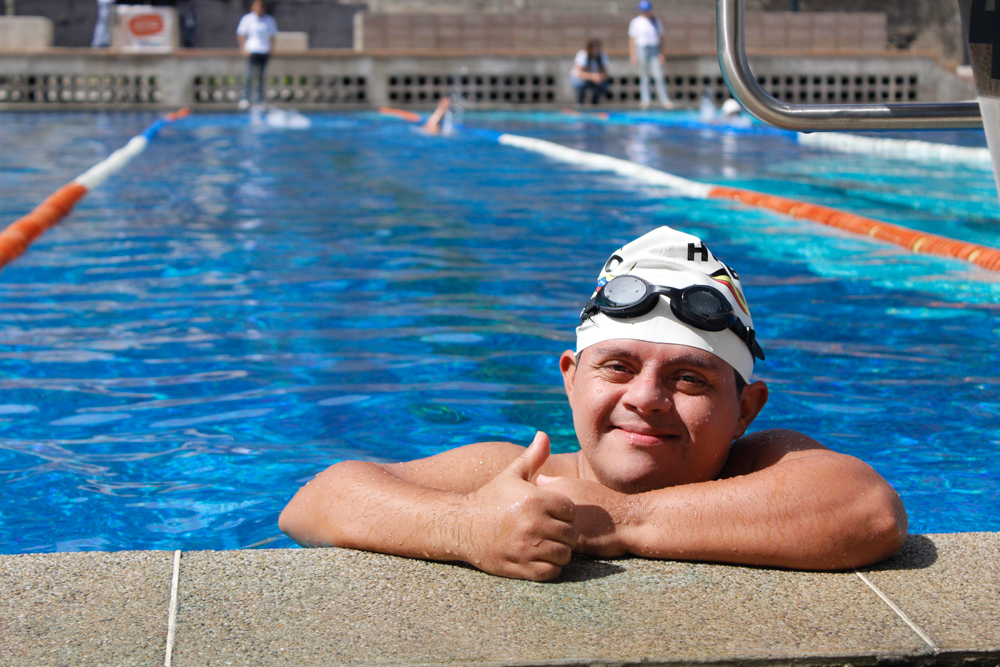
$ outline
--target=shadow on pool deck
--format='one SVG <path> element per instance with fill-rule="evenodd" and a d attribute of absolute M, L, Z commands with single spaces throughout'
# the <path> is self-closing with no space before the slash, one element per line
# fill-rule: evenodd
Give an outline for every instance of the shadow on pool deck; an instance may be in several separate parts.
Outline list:
<path fill-rule="evenodd" d="M 217 665 L 619 665 L 644 664 L 756 665 L 909 664 L 1000 665 L 1000 533 L 911 535 L 899 556 L 862 572 L 872 586 L 854 572 L 820 573 L 635 559 L 574 561 L 557 582 L 541 584 L 493 577 L 463 566 L 412 560 L 342 549 L 185 552 L 180 558 L 176 630 L 171 652 L 172 666 Z M 174 552 L 87 553 L 0 556 L 0 665 L 162 665 L 165 661 Z"/>

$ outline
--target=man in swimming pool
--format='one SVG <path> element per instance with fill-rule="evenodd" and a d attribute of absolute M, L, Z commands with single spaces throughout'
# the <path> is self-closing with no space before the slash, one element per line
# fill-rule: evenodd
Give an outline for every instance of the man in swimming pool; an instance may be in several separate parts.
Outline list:
<path fill-rule="evenodd" d="M 662 226 L 616 251 L 604 266 L 596 290 L 581 314 L 576 350 L 562 353 L 560 365 L 581 451 L 550 456 L 548 437 L 540 431 L 527 449 L 507 442 L 477 443 L 419 460 L 394 464 L 348 461 L 335 464 L 300 489 L 279 518 L 280 528 L 303 546 L 332 545 L 435 560 L 462 560 L 492 574 L 536 580 L 554 579 L 575 553 L 604 557 L 629 555 L 817 570 L 853 568 L 881 560 L 899 551 L 907 532 L 907 516 L 898 495 L 872 468 L 856 458 L 835 453 L 803 434 L 781 429 L 744 434 L 769 398 L 764 381 L 749 382 L 755 358 L 763 358 L 738 276 L 695 237 Z"/>

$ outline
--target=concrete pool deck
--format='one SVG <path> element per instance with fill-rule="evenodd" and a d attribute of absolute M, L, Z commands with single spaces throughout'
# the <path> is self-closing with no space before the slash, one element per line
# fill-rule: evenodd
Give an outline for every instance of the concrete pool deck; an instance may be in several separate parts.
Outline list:
<path fill-rule="evenodd" d="M 180 555 L 178 585 L 172 588 L 176 552 L 98 552 L 0 556 L 0 665 L 6 667 L 53 665 L 163 665 L 167 659 L 173 667 L 213 665 L 765 665 L 901 664 L 1000 665 L 1000 533 L 911 535 L 900 555 L 858 573 L 816 573 L 637 559 L 574 561 L 557 582 L 541 584 L 493 577 L 464 566 L 411 560 L 341 549 L 186 552 Z M 176 600 L 175 622 L 171 622 L 171 592 Z"/>

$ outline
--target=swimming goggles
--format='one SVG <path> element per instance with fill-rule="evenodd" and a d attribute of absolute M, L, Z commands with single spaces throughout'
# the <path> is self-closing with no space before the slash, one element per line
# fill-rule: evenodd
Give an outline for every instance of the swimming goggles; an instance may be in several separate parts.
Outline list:
<path fill-rule="evenodd" d="M 653 310 L 660 295 L 668 298 L 672 312 L 682 322 L 702 330 L 715 332 L 729 329 L 743 340 L 754 357 L 764 360 L 764 352 L 756 340 L 754 330 L 746 327 L 735 314 L 732 305 L 720 290 L 704 285 L 694 285 L 684 288 L 656 286 L 637 276 L 623 275 L 614 278 L 598 289 L 597 293 L 586 303 L 581 314 L 581 323 L 599 312 L 616 319 L 629 319 L 641 316 Z"/>

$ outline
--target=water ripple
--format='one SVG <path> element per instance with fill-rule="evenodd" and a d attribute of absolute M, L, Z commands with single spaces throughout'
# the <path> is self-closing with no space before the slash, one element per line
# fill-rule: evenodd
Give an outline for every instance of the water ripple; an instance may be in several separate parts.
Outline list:
<path fill-rule="evenodd" d="M 348 457 L 384 461 L 427 456 L 471 441 L 507 439 L 525 445 L 539 427 L 551 433 L 554 451 L 573 451 L 576 443 L 557 358 L 573 342 L 578 315 L 610 250 L 659 224 L 698 234 L 741 273 L 767 357 L 754 371 L 771 385 L 771 400 L 753 427 L 793 427 L 870 462 L 898 488 L 910 510 L 912 531 L 1000 530 L 1000 345 L 1000 283 L 958 261 L 916 254 L 817 225 L 725 202 L 696 202 L 598 172 L 580 171 L 474 137 L 431 138 L 367 114 L 314 116 L 306 145 L 279 131 L 252 132 L 242 116 L 213 114 L 189 119 L 85 200 L 3 272 L 0 361 L 0 552 L 100 549 L 290 547 L 275 518 L 291 494 L 325 466 Z M 706 136 L 675 126 L 553 123 L 559 114 L 467 116 L 468 123 L 550 139 L 647 164 L 685 177 L 768 189 L 908 224 L 1000 242 L 1000 234 L 981 222 L 995 202 L 981 195 L 995 187 L 988 173 L 942 172 L 918 164 L 887 172 L 863 158 L 836 158 L 767 136 Z M 0 180 L 8 187 L 0 208 L 12 220 L 147 126 L 153 114 L 7 114 L 0 139 Z M 921 211 L 891 194 L 904 188 L 921 192 Z"/>

